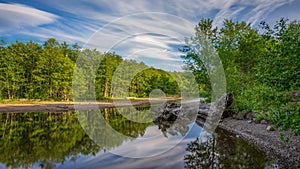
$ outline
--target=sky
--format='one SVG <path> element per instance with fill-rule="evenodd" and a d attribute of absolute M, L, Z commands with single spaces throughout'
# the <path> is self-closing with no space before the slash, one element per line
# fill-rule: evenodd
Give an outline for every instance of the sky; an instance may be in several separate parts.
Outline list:
<path fill-rule="evenodd" d="M 288 18 L 291 20 L 300 20 L 300 0 L 150 0 L 73 0 L 63 1 L 59 0 L 43 1 L 39 0 L 15 1 L 4 1 L 0 0 L 0 38 L 9 43 L 15 42 L 16 40 L 25 42 L 30 40 L 41 43 L 49 38 L 55 38 L 61 42 L 65 41 L 71 44 L 77 43 L 83 48 L 96 48 L 102 52 L 115 52 L 128 59 L 134 59 L 138 61 L 142 61 L 151 66 L 168 70 L 179 70 L 182 65 L 181 54 L 178 50 L 184 43 L 184 38 L 193 36 L 194 31 L 193 28 L 202 18 L 210 18 L 214 20 L 213 25 L 221 27 L 224 19 L 232 19 L 235 21 L 245 21 L 256 27 L 263 20 L 272 25 L 282 17 Z"/>

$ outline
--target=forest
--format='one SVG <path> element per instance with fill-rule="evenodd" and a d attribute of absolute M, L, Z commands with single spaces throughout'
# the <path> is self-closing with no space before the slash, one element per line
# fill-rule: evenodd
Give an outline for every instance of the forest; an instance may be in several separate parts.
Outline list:
<path fill-rule="evenodd" d="M 53 38 L 46 40 L 43 44 L 36 43 L 32 41 L 28 42 L 18 42 L 7 44 L 3 41 L 0 46 L 0 100 L 28 99 L 43 100 L 68 101 L 73 99 L 72 90 L 72 85 L 73 73 L 78 76 L 73 84 L 76 88 L 79 88 L 78 97 L 85 96 L 90 96 L 89 93 L 94 91 L 97 100 L 109 99 L 113 96 L 124 99 L 127 93 L 132 97 L 148 97 L 150 92 L 154 89 L 160 89 L 168 96 L 178 96 L 180 91 L 174 77 L 179 77 L 181 82 L 189 79 L 189 75 L 183 72 L 168 72 L 147 66 L 143 62 L 139 63 L 133 60 L 126 60 L 114 53 L 101 53 L 95 49 L 87 49 L 81 50 L 77 44 L 70 45 L 65 42 L 60 43 Z M 84 56 L 80 63 L 81 67 L 80 71 L 74 73 L 76 61 L 79 56 Z M 124 75 L 127 77 L 121 77 L 117 75 Z M 122 69 L 117 69 L 120 64 Z M 116 71 L 120 73 L 114 75 Z M 94 68 L 97 72 L 93 73 Z M 96 61 L 100 63 L 95 65 Z M 93 98 L 84 98 L 88 100 Z M 94 86 L 94 90 L 90 89 Z M 94 83 L 89 84 L 85 82 Z M 128 76 L 129 74 L 133 77 Z"/>
<path fill-rule="evenodd" d="M 200 90 L 210 91 L 212 85 L 209 78 L 205 60 L 207 60 L 205 54 L 197 52 L 194 46 L 203 46 L 203 40 L 209 41 L 216 51 L 222 63 L 226 77 L 227 91 L 234 94 L 235 104 L 235 111 L 244 115 L 253 112 L 257 121 L 263 119 L 273 123 L 276 127 L 284 129 L 293 129 L 295 134 L 300 134 L 300 51 L 300 22 L 282 18 L 272 26 L 262 20 L 258 28 L 253 28 L 250 24 L 244 21 L 240 22 L 235 22 L 232 20 L 224 20 L 222 28 L 213 27 L 213 20 L 209 19 L 203 19 L 195 26 L 195 35 L 186 40 L 186 46 L 182 47 L 180 50 L 186 53 L 183 57 L 186 64 L 186 69 L 191 71 L 195 74 L 197 82 L 202 85 Z M 204 47 L 201 51 L 205 51 Z"/>

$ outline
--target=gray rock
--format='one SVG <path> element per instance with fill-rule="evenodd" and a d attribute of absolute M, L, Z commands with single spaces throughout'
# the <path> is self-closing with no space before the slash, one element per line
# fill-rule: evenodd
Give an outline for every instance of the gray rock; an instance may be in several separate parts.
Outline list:
<path fill-rule="evenodd" d="M 238 120 L 244 120 L 244 116 L 241 112 L 237 114 L 235 118 Z"/>
<path fill-rule="evenodd" d="M 201 113 L 206 113 L 207 114 L 208 113 L 208 109 L 199 109 L 198 112 Z"/>
<path fill-rule="evenodd" d="M 257 124 L 261 123 L 255 118 L 253 118 L 253 122 L 256 124 Z"/>
<path fill-rule="evenodd" d="M 260 124 L 267 124 L 267 121 L 266 120 L 262 120 L 261 119 Z"/>
<path fill-rule="evenodd" d="M 204 109 L 205 110 L 210 109 L 210 104 L 201 104 L 199 107 L 199 109 Z"/>
<path fill-rule="evenodd" d="M 267 126 L 266 130 L 269 131 L 274 131 L 275 130 L 273 126 Z"/>
<path fill-rule="evenodd" d="M 246 114 L 246 119 L 249 120 L 253 120 L 255 112 L 254 114 L 254 112 L 250 112 Z"/>

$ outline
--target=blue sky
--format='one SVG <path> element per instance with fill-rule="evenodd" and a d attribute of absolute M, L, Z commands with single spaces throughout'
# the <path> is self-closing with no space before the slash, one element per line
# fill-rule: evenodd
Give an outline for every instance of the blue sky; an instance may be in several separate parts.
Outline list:
<path fill-rule="evenodd" d="M 143 61 L 152 66 L 165 69 L 174 70 L 178 69 L 181 65 L 180 54 L 177 49 L 184 43 L 184 37 L 189 37 L 193 35 L 193 27 L 202 17 L 214 19 L 214 25 L 220 27 L 224 19 L 232 19 L 236 21 L 244 20 L 251 23 L 255 28 L 260 21 L 264 20 L 273 25 L 280 17 L 287 17 L 292 20 L 296 19 L 300 21 L 300 0 L 172 0 L 126 0 L 73 0 L 63 1 L 59 0 L 43 1 L 39 0 L 15 1 L 0 1 L 0 28 L 1 38 L 8 42 L 23 41 L 32 40 L 38 42 L 42 42 L 47 39 L 53 37 L 60 41 L 65 41 L 69 43 L 78 43 L 83 47 L 87 47 L 98 48 L 101 52 L 109 51 L 113 51 L 127 58 L 135 59 L 139 61 Z"/>

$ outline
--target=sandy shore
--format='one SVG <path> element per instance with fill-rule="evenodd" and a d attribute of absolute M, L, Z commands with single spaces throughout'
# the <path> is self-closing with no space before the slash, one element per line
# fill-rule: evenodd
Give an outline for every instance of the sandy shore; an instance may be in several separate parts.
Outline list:
<path fill-rule="evenodd" d="M 165 98 L 163 99 L 150 99 L 152 100 L 146 99 L 124 100 L 119 100 L 112 102 L 58 102 L 43 102 L 31 104 L 0 104 L 0 112 L 61 112 L 77 110 L 86 110 L 90 109 L 107 108 L 119 107 L 136 106 L 140 106 L 147 105 L 155 103 L 161 103 L 165 101 L 171 101 L 180 100 L 180 98 Z"/>
<path fill-rule="evenodd" d="M 280 135 L 283 134 L 286 136 L 289 134 L 289 131 L 266 131 L 268 124 L 261 124 L 249 123 L 245 120 L 238 120 L 230 118 L 225 118 L 218 126 L 222 128 L 233 133 L 242 137 L 251 143 L 254 144 L 264 151 L 269 155 L 275 158 L 277 161 L 279 168 L 300 168 L 300 136 L 293 136 L 289 142 L 285 142 L 280 139 Z"/>

